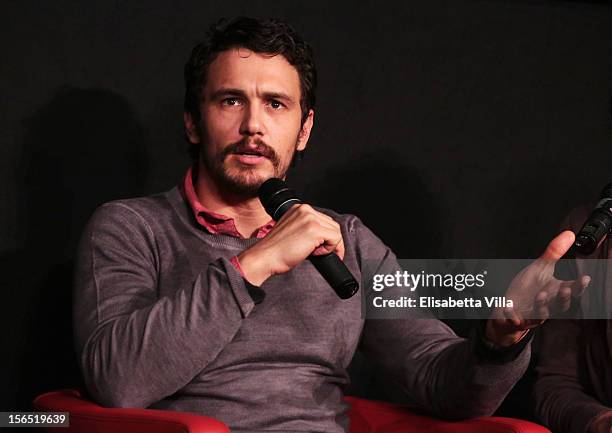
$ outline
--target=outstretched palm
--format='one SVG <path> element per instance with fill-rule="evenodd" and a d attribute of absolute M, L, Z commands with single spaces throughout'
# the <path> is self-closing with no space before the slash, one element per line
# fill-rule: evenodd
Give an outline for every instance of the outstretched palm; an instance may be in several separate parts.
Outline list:
<path fill-rule="evenodd" d="M 558 279 L 554 277 L 555 264 L 564 255 L 574 242 L 575 236 L 571 231 L 564 231 L 551 241 L 542 255 L 514 277 L 506 293 L 506 298 L 513 301 L 513 307 L 495 310 L 492 317 L 496 334 L 511 334 L 527 330 L 540 325 L 554 313 L 567 311 L 571 304 L 572 297 L 580 296 L 590 281 L 590 277 L 584 276 L 568 281 Z"/>

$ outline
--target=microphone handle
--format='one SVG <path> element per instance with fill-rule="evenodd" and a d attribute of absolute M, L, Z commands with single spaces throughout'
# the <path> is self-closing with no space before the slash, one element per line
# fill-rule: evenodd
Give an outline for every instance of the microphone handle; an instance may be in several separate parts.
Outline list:
<path fill-rule="evenodd" d="M 323 255 L 310 255 L 308 259 L 334 290 L 341 299 L 347 299 L 351 297 L 358 291 L 359 287 L 357 282 L 346 266 L 335 253 L 330 253 Z M 274 220 L 278 221 L 292 206 L 301 203 L 300 199 L 288 194 L 286 198 L 281 198 L 281 203 L 274 212 L 272 216 Z"/>
<path fill-rule="evenodd" d="M 312 255 L 308 257 L 309 260 L 318 271 L 331 286 L 341 299 L 347 299 L 351 297 L 357 292 L 359 287 L 357 282 L 346 266 L 335 253 L 331 253 L 323 255 Z"/>

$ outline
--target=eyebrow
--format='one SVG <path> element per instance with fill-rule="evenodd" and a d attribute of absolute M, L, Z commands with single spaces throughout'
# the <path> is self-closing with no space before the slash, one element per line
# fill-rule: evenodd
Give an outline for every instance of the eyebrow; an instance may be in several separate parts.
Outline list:
<path fill-rule="evenodd" d="M 227 96 L 237 96 L 246 97 L 246 94 L 243 90 L 235 88 L 221 88 L 212 93 L 211 99 L 215 100 Z M 277 99 L 284 100 L 288 102 L 293 103 L 294 99 L 286 93 L 275 91 L 271 91 L 269 92 L 264 92 L 262 96 L 266 99 Z"/>

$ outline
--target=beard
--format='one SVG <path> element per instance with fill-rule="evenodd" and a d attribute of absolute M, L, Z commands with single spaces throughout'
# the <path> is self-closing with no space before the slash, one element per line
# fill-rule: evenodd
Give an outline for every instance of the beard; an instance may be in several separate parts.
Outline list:
<path fill-rule="evenodd" d="M 273 177 L 280 178 L 284 178 L 289 168 L 289 163 L 283 164 L 279 156 L 273 148 L 269 146 L 261 140 L 257 139 L 248 146 L 248 140 L 244 139 L 226 147 L 223 151 L 215 155 L 208 155 L 203 147 L 201 150 L 201 158 L 204 166 L 212 178 L 221 190 L 237 195 L 248 198 L 253 198 L 258 196 L 258 191 L 262 183 Z M 244 152 L 247 148 L 255 151 L 262 156 L 268 159 L 272 165 L 273 171 L 272 175 L 263 175 L 257 172 L 261 171 L 261 167 L 255 166 L 248 166 L 239 164 L 228 167 L 226 161 L 230 155 Z M 289 161 L 291 161 L 295 155 L 297 145 L 297 141 Z M 254 143 L 257 147 L 252 147 Z"/>

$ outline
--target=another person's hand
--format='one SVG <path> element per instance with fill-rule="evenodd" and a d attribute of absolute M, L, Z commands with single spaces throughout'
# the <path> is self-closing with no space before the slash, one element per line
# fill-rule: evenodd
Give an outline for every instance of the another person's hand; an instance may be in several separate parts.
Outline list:
<path fill-rule="evenodd" d="M 598 415 L 593 421 L 590 425 L 588 432 L 591 433 L 612 433 L 612 409 L 605 411 Z"/>
<path fill-rule="evenodd" d="M 277 223 L 268 235 L 254 245 L 237 256 L 240 266 L 247 280 L 251 283 L 258 286 L 271 276 L 287 272 L 311 255 L 321 255 L 334 252 L 342 259 L 344 255 L 344 245 L 340 225 L 329 216 L 317 211 L 307 204 L 300 204 L 292 207 Z"/>
<path fill-rule="evenodd" d="M 591 280 L 589 276 L 583 276 L 575 280 L 565 281 L 554 278 L 555 263 L 570 249 L 576 236 L 570 231 L 564 231 L 551 241 L 543 255 L 521 271 L 512 281 L 506 293 L 506 298 L 512 300 L 514 306 L 506 308 L 495 310 L 486 327 L 486 337 L 491 341 L 502 346 L 508 346 L 517 342 L 525 335 L 528 330 L 540 325 L 554 313 L 567 311 L 570 307 L 572 297 L 580 296 Z"/>

